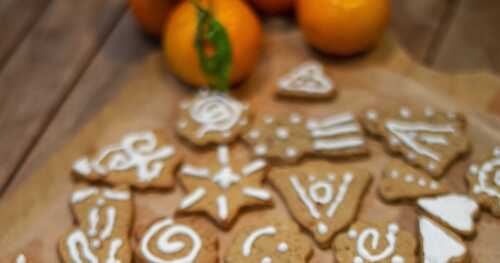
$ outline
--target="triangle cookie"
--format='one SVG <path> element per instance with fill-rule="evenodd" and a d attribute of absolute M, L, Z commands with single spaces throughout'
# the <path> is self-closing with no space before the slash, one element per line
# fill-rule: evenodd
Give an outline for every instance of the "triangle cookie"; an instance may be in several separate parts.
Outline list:
<path fill-rule="evenodd" d="M 335 94 L 335 88 L 332 82 L 325 74 L 321 65 L 315 62 L 308 62 L 296 67 L 287 74 L 278 80 L 277 84 L 278 88 L 276 93 L 281 96 L 304 98 L 308 98 L 325 99 L 333 97 Z"/>
<path fill-rule="evenodd" d="M 433 218 L 451 228 L 460 234 L 466 236 L 472 236 L 475 232 L 475 224 L 474 220 L 477 216 L 479 211 L 479 206 L 474 200 L 464 195 L 454 194 L 445 195 L 431 198 L 420 198 L 417 202 L 418 206 L 426 212 L 430 214 Z"/>
<path fill-rule="evenodd" d="M 461 263 L 466 262 L 468 257 L 467 252 L 467 248 L 459 236 L 441 227 L 427 217 L 419 217 L 419 234 L 422 253 L 421 252 L 422 262 L 427 263 Z"/>

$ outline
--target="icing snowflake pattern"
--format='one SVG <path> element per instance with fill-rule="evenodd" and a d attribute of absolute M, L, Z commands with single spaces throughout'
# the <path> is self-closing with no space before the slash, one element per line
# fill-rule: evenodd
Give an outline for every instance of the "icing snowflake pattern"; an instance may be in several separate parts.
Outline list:
<path fill-rule="evenodd" d="M 405 259 L 401 256 L 396 254 L 397 235 L 399 231 L 399 225 L 392 223 L 387 226 L 387 231 L 384 237 L 381 237 L 381 233 L 375 228 L 368 228 L 362 229 L 362 231 L 351 228 L 347 234 L 349 239 L 356 239 L 356 249 L 357 255 L 353 258 L 353 263 L 376 262 L 381 262 L 382 260 L 389 259 L 391 263 L 405 263 Z M 387 244 L 385 248 L 380 248 L 381 238 L 385 238 Z"/>
<path fill-rule="evenodd" d="M 234 192 L 235 187 L 241 190 L 239 194 L 246 198 L 258 203 L 264 203 L 271 200 L 271 196 L 269 192 L 261 187 L 261 182 L 244 184 L 243 181 L 252 177 L 262 178 L 264 169 L 266 166 L 266 161 L 259 159 L 255 160 L 247 164 L 236 170 L 235 166 L 231 163 L 229 149 L 226 145 L 222 145 L 217 148 L 217 153 L 216 160 L 218 165 L 216 169 L 211 169 L 208 167 L 200 167 L 188 164 L 184 164 L 180 170 L 181 180 L 187 180 L 199 186 L 193 187 L 192 191 L 184 198 L 180 201 L 180 210 L 188 210 L 200 203 L 209 196 L 209 191 L 213 190 L 217 192 L 215 199 L 217 210 L 215 216 L 218 221 L 224 224 L 229 223 L 234 215 L 231 211 L 231 207 L 237 206 L 240 204 L 231 205 L 232 200 L 228 197 L 228 191 Z M 210 190 L 205 187 L 207 183 L 211 185 Z M 255 179 L 251 181 L 260 181 Z"/>
<path fill-rule="evenodd" d="M 330 94 L 334 89 L 333 82 L 324 74 L 321 64 L 310 62 L 299 66 L 286 75 L 279 79 L 277 84 L 278 86 L 278 92 L 289 93 L 306 96 L 308 95 L 319 96 L 323 95 L 324 96 Z"/>

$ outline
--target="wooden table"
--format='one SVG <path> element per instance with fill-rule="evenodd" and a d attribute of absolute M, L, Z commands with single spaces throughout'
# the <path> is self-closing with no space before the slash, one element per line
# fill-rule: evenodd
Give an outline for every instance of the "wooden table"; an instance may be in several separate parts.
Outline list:
<path fill-rule="evenodd" d="M 0 162 L 0 196 L 7 195 L 53 152 L 79 130 L 87 120 L 117 93 L 132 67 L 149 54 L 159 49 L 158 43 L 143 36 L 134 22 L 124 0 L 87 0 L 83 1 L 53 0 L 2 0 L 0 4 L 0 24 L 2 28 L 0 36 L 0 154 L 3 158 Z M 500 56 L 498 48 L 500 1 L 453 0 L 447 1 L 425 0 L 413 1 L 393 0 L 392 31 L 415 60 L 436 69 L 447 71 L 482 70 L 500 72 Z M 500 89 L 475 87 L 443 90 L 457 100 L 470 101 L 470 90 L 474 89 L 474 96 L 483 94 L 482 101 L 490 100 L 490 104 L 481 109 L 500 116 Z"/>

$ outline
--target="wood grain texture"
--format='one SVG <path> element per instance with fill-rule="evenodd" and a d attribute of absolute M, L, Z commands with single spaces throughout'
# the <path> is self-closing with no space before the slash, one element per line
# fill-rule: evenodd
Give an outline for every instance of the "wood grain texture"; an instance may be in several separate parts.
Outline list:
<path fill-rule="evenodd" d="M 417 64 L 410 62 L 391 36 L 385 39 L 378 49 L 369 54 L 348 60 L 324 58 L 305 46 L 298 30 L 268 30 L 263 58 L 252 77 L 233 94 L 240 99 L 248 102 L 256 114 L 296 111 L 309 114 L 324 115 L 348 110 L 357 112 L 368 106 L 406 103 L 414 105 L 432 105 L 449 110 L 457 109 L 466 113 L 469 120 L 469 135 L 476 148 L 469 158 L 460 160 L 448 171 L 444 180 L 455 192 L 465 192 L 463 176 L 470 160 L 482 154 L 481 150 L 495 142 L 500 143 L 500 122 L 486 117 L 472 105 L 465 103 L 456 103 L 443 94 L 437 93 L 426 86 L 440 80 L 440 75 L 425 76 Z M 71 215 L 67 207 L 68 199 L 74 184 L 69 175 L 73 161 L 90 147 L 105 144 L 115 140 L 123 132 L 141 129 L 164 128 L 172 139 L 176 137 L 173 125 L 176 119 L 175 108 L 180 98 L 188 96 L 192 92 L 170 76 L 159 51 L 143 61 L 137 61 L 137 67 L 130 75 L 128 80 L 123 82 L 124 88 L 104 109 L 93 118 L 70 140 L 30 176 L 26 177 L 7 195 L 0 202 L 0 248 L 0 256 L 13 254 L 34 242 L 40 241 L 42 250 L 40 260 L 44 262 L 56 262 L 57 256 L 54 247 L 61 235 L 71 224 Z M 313 104 L 305 104 L 298 102 L 275 101 L 272 95 L 274 82 L 287 68 L 308 59 L 317 59 L 326 64 L 325 71 L 335 78 L 341 94 L 332 102 Z M 389 220 L 400 223 L 401 229 L 416 233 L 416 207 L 409 205 L 388 205 L 380 201 L 375 192 L 381 170 L 388 157 L 379 143 L 369 140 L 369 146 L 373 153 L 370 158 L 357 160 L 353 164 L 369 169 L 376 178 L 363 202 L 359 219 L 381 221 Z M 136 228 L 160 216 L 171 215 L 183 194 L 178 186 L 173 192 L 144 192 L 135 194 L 136 210 Z M 479 223 L 479 234 L 469 244 L 476 262 L 493 262 L 500 256 L 498 236 L 500 222 L 484 213 Z M 276 204 L 275 209 L 243 214 L 231 232 L 220 233 L 222 254 L 239 227 L 260 220 L 264 214 L 287 216 L 287 210 L 278 196 L 273 194 Z M 332 262 L 333 254 L 330 250 L 316 250 L 311 263 Z M 187 154 L 187 158 L 197 158 L 196 153 L 177 140 L 177 146 Z M 452 81 L 444 81 L 441 85 L 453 85 Z"/>
<path fill-rule="evenodd" d="M 4 156 L 0 162 L 0 188 L 9 180 L 9 176 L 13 174 L 37 140 L 40 134 L 78 80 L 80 76 L 93 58 L 102 43 L 123 13 L 127 2 L 123 0 L 94 0 L 78 1 L 58 0 L 52 2 L 43 16 L 18 48 L 17 51 L 0 74 L 0 125 L 2 132 L 0 139 L 0 155 Z"/>
<path fill-rule="evenodd" d="M 7 189 L 6 195 L 30 174 L 38 166 L 75 134 L 94 115 L 101 110 L 103 106 L 121 90 L 122 83 L 128 76 L 137 63 L 158 47 L 159 43 L 155 43 L 144 38 L 137 27 L 129 11 L 120 21 L 79 82 L 58 111 L 38 142 L 24 162 L 12 182 Z"/>
<path fill-rule="evenodd" d="M 22 1 L 14 0 L 2 0 L 0 3 L 0 25 L 2 25 L 0 35 L 0 71 L 14 52 L 33 26 L 44 12 L 51 1 L 49 0 L 26 0 Z"/>

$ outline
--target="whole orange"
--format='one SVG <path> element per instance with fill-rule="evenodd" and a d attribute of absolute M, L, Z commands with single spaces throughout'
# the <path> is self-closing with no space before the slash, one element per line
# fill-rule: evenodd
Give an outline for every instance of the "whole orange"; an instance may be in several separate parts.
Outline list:
<path fill-rule="evenodd" d="M 136 19 L 144 30 L 149 34 L 156 36 L 161 36 L 166 19 L 176 3 L 179 1 L 177 0 L 129 0 L 129 5 Z"/>
<path fill-rule="evenodd" d="M 390 13 L 389 0 L 297 0 L 296 11 L 299 25 L 306 39 L 311 45 L 320 50 L 329 54 L 342 55 L 349 55 L 363 51 L 372 47 L 381 36 L 388 25 Z"/>
<path fill-rule="evenodd" d="M 257 8 L 258 9 L 266 13 L 273 14 L 283 13 L 288 11 L 292 9 L 295 3 L 295 0 L 252 0 L 252 1 Z"/>
<path fill-rule="evenodd" d="M 230 82 L 233 84 L 241 81 L 247 77 L 253 69 L 259 57 L 262 39 L 262 31 L 260 22 L 250 7 L 244 2 L 240 0 L 211 0 L 211 12 L 214 16 L 223 26 L 228 34 L 231 46 L 232 56 L 232 63 L 230 71 Z M 197 26 L 197 12 L 195 8 L 188 0 L 179 4 L 174 11 L 166 24 L 163 40 L 164 52 L 167 62 L 172 71 L 183 81 L 192 85 L 199 86 L 206 85 L 208 80 L 200 65 L 196 49 L 194 45 L 195 37 Z M 207 1 L 201 1 L 206 6 Z"/>

